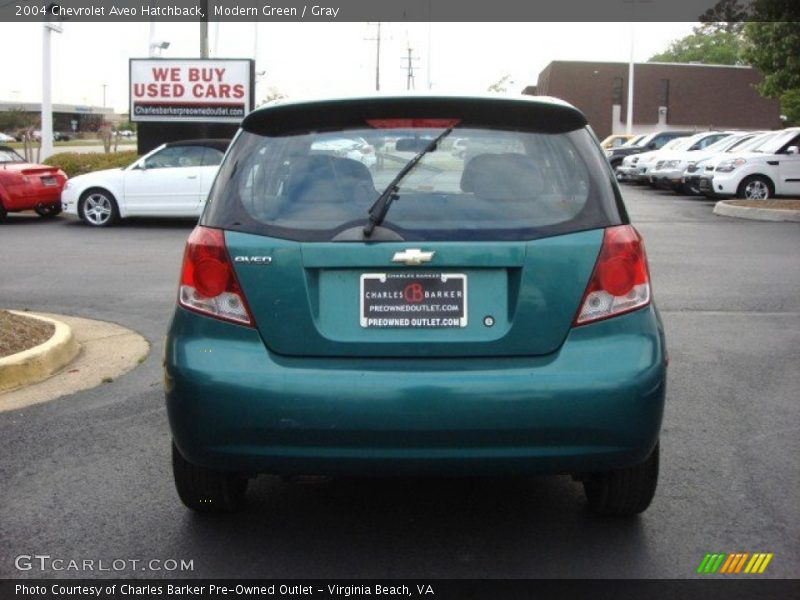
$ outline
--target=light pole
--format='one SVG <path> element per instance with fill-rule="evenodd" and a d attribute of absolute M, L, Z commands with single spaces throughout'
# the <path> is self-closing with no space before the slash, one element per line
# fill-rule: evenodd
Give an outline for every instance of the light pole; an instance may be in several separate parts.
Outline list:
<path fill-rule="evenodd" d="M 157 45 L 156 38 L 156 25 L 155 21 L 152 17 L 149 24 L 149 31 L 148 54 L 150 58 L 155 57 L 156 53 L 155 53 Z"/>
<path fill-rule="evenodd" d="M 43 160 L 53 154 L 53 131 L 51 85 L 51 32 L 63 33 L 63 29 L 60 25 L 47 21 L 43 25 L 42 50 L 42 97 L 41 110 L 40 147 L 39 160 Z"/>
<path fill-rule="evenodd" d="M 106 90 L 108 86 L 108 84 L 104 83 L 102 85 L 103 90 L 103 94 L 102 107 L 104 108 L 106 105 Z"/>
<path fill-rule="evenodd" d="M 634 88 L 634 57 L 635 35 L 635 22 L 631 22 L 631 38 L 628 77 L 627 111 L 626 132 L 627 135 L 632 135 L 633 123 L 633 110 Z"/>
<path fill-rule="evenodd" d="M 376 91 L 380 91 L 380 58 L 381 36 L 381 22 L 377 22 L 376 47 L 376 87 Z"/>
<path fill-rule="evenodd" d="M 633 123 L 634 80 L 634 58 L 635 36 L 636 14 L 637 3 L 647 5 L 652 3 L 652 0 L 621 0 L 623 4 L 630 4 L 631 10 L 631 25 L 630 48 L 628 75 L 628 90 L 627 107 L 626 134 L 632 135 Z"/>

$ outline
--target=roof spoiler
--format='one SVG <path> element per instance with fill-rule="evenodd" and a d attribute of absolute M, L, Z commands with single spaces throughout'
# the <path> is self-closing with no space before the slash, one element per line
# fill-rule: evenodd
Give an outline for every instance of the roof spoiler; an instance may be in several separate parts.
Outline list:
<path fill-rule="evenodd" d="M 559 101 L 501 97 L 412 97 L 378 97 L 274 104 L 258 109 L 246 116 L 242 123 L 243 130 L 261 135 L 274 136 L 297 134 L 312 131 L 332 131 L 356 127 L 369 127 L 367 121 L 394 118 L 447 119 L 457 118 L 461 128 L 497 128 L 546 133 L 562 133 L 583 128 L 588 124 L 585 117 L 577 108 Z"/>

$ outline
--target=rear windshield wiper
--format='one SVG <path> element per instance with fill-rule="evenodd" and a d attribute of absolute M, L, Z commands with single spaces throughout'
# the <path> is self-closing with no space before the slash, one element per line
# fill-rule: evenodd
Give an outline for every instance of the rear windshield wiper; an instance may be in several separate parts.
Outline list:
<path fill-rule="evenodd" d="M 405 165 L 378 197 L 370 208 L 368 212 L 369 219 L 363 229 L 364 237 L 369 237 L 372 233 L 374 229 L 382 223 L 393 201 L 398 198 L 399 184 L 406 176 L 418 163 L 425 155 L 435 150 L 440 142 L 454 130 L 452 126 L 446 129 Z"/>

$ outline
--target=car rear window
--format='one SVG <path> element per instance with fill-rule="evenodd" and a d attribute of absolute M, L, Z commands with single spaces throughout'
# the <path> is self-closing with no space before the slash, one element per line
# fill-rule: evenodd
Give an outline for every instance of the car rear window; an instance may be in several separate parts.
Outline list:
<path fill-rule="evenodd" d="M 618 193 L 599 147 L 585 128 L 559 133 L 456 126 L 434 151 L 426 154 L 397 187 L 397 197 L 382 224 L 407 240 L 521 240 L 622 223 Z M 303 241 L 328 241 L 346 229 L 366 224 L 368 210 L 380 194 L 420 149 L 445 130 L 439 125 L 407 127 L 387 126 L 387 122 L 329 131 L 311 131 L 269 136 L 243 130 L 237 137 L 220 170 L 202 221 L 206 225 Z"/>

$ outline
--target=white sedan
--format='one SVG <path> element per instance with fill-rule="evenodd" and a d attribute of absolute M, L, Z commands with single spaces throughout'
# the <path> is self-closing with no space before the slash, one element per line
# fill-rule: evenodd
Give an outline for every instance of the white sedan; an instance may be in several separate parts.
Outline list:
<path fill-rule="evenodd" d="M 198 217 L 201 213 L 229 141 L 221 139 L 173 142 L 162 145 L 126 167 L 93 172 L 69 179 L 62 191 L 61 198 L 64 213 L 76 215 L 89 225 L 100 227 L 110 226 L 120 218 L 133 217 Z"/>

